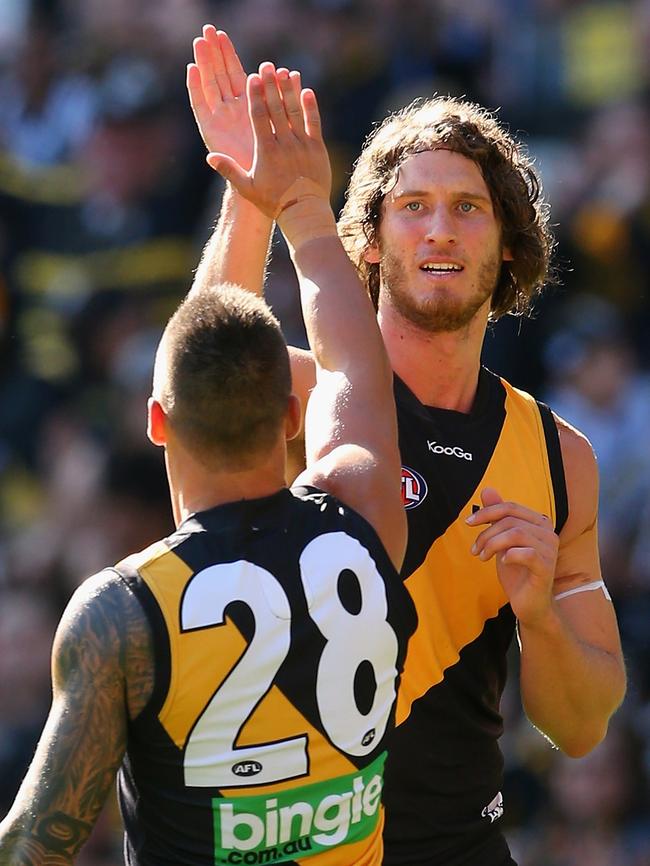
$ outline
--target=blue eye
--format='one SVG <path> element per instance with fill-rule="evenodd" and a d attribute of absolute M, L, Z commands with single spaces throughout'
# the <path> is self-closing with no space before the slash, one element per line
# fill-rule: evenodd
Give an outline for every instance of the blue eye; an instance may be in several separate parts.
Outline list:
<path fill-rule="evenodd" d="M 468 201 L 464 201 L 459 204 L 459 209 L 464 213 L 469 213 L 475 209 L 475 205 Z"/>
<path fill-rule="evenodd" d="M 421 202 L 413 201 L 406 204 L 406 209 L 414 213 L 418 212 L 422 208 Z"/>

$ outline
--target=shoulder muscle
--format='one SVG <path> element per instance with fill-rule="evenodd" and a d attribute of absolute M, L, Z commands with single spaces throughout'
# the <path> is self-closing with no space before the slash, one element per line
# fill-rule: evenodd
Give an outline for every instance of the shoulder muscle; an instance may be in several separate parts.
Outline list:
<path fill-rule="evenodd" d="M 599 483 L 596 458 L 590 442 L 583 434 L 559 417 L 554 416 L 558 428 L 566 481 L 568 504 L 568 518 L 560 534 L 560 543 L 556 571 L 556 592 L 563 592 L 580 585 L 588 584 L 602 579 L 599 560 L 597 519 Z"/>
<path fill-rule="evenodd" d="M 569 516 L 560 536 L 561 540 L 575 537 L 595 523 L 597 517 L 599 484 L 596 456 L 587 437 L 559 416 L 554 416 L 558 430 L 566 482 L 569 511 Z"/>

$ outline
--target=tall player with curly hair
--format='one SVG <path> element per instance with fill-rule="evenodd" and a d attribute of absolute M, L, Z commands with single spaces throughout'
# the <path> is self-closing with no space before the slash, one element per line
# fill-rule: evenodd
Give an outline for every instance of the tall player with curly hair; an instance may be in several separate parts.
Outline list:
<path fill-rule="evenodd" d="M 410 642 L 398 698 L 397 725 L 386 770 L 385 863 L 394 866 L 507 866 L 514 863 L 499 825 L 503 814 L 500 698 L 506 681 L 506 654 L 516 629 L 521 650 L 521 695 L 530 721 L 569 756 L 582 756 L 601 741 L 625 691 L 625 674 L 615 614 L 600 572 L 597 533 L 598 478 L 595 457 L 587 439 L 539 402 L 481 365 L 481 351 L 488 322 L 506 314 L 524 315 L 547 280 L 553 243 L 538 176 L 524 149 L 488 111 L 463 100 L 438 97 L 414 104 L 384 121 L 369 137 L 356 164 L 338 226 L 341 239 L 373 299 L 393 371 L 402 464 L 402 494 L 409 521 L 409 541 L 402 574 L 418 612 L 419 624 Z M 209 25 L 195 42 L 195 61 L 188 73 L 190 100 L 208 151 L 235 150 L 240 163 L 253 160 L 246 102 L 238 83 L 243 72 L 227 36 Z M 227 187 L 218 224 L 197 271 L 197 284 L 226 278 L 261 292 L 271 222 Z M 305 396 L 313 384 L 313 364 L 307 352 L 292 352 L 294 387 Z M 260 69 L 267 82 L 296 74 L 266 65 Z"/>

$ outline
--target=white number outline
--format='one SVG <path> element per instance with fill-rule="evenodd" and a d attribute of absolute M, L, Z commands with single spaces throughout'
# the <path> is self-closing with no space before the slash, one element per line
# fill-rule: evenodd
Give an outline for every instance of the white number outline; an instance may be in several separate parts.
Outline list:
<path fill-rule="evenodd" d="M 183 632 L 204 628 L 221 627 L 226 624 L 224 612 L 228 604 L 239 601 L 248 606 L 255 620 L 255 633 L 252 640 L 215 691 L 189 733 L 185 744 L 184 763 L 185 785 L 195 787 L 235 787 L 243 785 L 233 767 L 244 764 L 260 765 L 259 771 L 246 780 L 248 784 L 262 784 L 299 777 L 308 773 L 307 735 L 245 746 L 235 746 L 243 728 L 259 704 L 270 690 L 276 675 L 289 652 L 291 615 L 288 600 L 276 578 L 260 566 L 243 560 L 232 563 L 222 563 L 208 567 L 194 575 L 186 587 L 181 600 L 181 628 Z M 250 700 L 241 700 L 241 678 L 251 672 L 255 673 L 255 691 L 250 693 Z M 276 652 L 270 653 L 264 643 L 270 636 L 278 646 Z M 267 604 L 258 604 L 264 598 Z"/>
<path fill-rule="evenodd" d="M 398 642 L 394 630 L 387 621 L 388 607 L 385 585 L 369 552 L 357 539 L 341 531 L 315 537 L 305 548 L 300 558 L 301 575 L 312 618 L 326 641 L 319 660 L 316 682 L 317 701 L 322 723 L 331 741 L 348 755 L 360 757 L 371 753 L 384 735 L 396 696 Z M 338 594 L 338 582 L 343 569 L 330 567 L 328 558 L 335 543 L 341 561 L 354 573 L 360 590 L 361 606 L 358 613 L 352 615 L 343 605 Z M 355 676 L 364 660 L 372 666 L 376 686 L 372 705 L 366 713 L 359 712 L 354 695 Z M 341 671 L 339 678 L 323 674 L 326 669 Z"/>
<path fill-rule="evenodd" d="M 239 601 L 247 605 L 255 621 L 255 635 L 215 691 L 187 736 L 184 758 L 185 785 L 195 787 L 239 787 L 268 784 L 305 775 L 309 772 L 308 734 L 258 744 L 235 746 L 242 730 L 273 685 L 276 675 L 289 652 L 291 643 L 291 611 L 288 598 L 279 581 L 266 569 L 244 560 L 210 566 L 193 575 L 185 588 L 180 604 L 180 623 L 182 632 L 226 625 L 225 610 L 228 604 Z M 300 555 L 300 575 L 311 618 L 327 640 L 319 661 L 315 687 L 320 716 L 327 736 L 338 749 L 351 756 L 362 756 L 372 752 L 383 735 L 394 703 L 398 640 L 387 619 L 386 587 L 368 550 L 356 539 L 343 532 L 329 532 L 311 539 Z M 373 665 L 377 687 L 368 720 L 350 734 L 327 706 L 335 691 L 321 688 L 323 661 L 341 654 L 330 653 L 333 636 L 340 644 L 341 630 L 332 627 L 332 603 L 339 619 L 354 621 L 355 616 L 343 608 L 336 586 L 344 568 L 353 571 L 359 580 L 362 603 L 360 614 L 370 606 L 385 635 L 382 653 L 390 657 L 379 676 L 372 660 L 362 653 L 359 658 Z M 241 700 L 239 685 L 244 675 L 254 671 L 249 699 Z M 244 779 L 235 775 L 234 766 L 251 763 L 250 774 Z M 332 558 L 332 545 L 339 554 L 342 544 L 346 561 L 336 565 Z M 270 653 L 267 641 L 271 634 L 276 648 Z M 375 650 L 379 631 L 369 636 Z M 222 707 L 233 692 L 228 722 L 228 706 Z M 348 621 L 344 634 L 356 633 Z M 355 706 L 357 724 L 362 715 Z M 345 698 L 350 704 L 350 692 L 346 689 Z M 361 636 L 358 628 L 355 637 Z"/>

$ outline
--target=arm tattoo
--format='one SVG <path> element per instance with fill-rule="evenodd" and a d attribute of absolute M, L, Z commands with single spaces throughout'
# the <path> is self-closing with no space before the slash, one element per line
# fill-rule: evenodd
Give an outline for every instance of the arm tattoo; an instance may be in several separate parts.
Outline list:
<path fill-rule="evenodd" d="M 114 783 L 115 775 L 126 750 L 128 709 L 131 700 L 144 706 L 151 690 L 152 674 L 150 638 L 144 615 L 136 600 L 114 574 L 105 572 L 86 582 L 76 593 L 63 616 L 54 643 L 52 663 L 54 696 L 51 710 L 33 761 L 10 813 L 0 827 L 0 866 L 69 866 L 88 836 Z M 136 676 L 132 688 L 126 688 L 130 671 Z"/>

